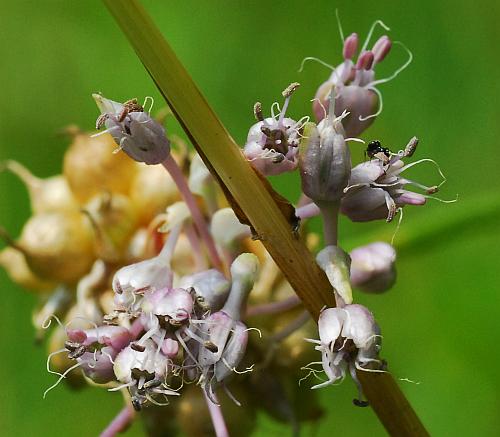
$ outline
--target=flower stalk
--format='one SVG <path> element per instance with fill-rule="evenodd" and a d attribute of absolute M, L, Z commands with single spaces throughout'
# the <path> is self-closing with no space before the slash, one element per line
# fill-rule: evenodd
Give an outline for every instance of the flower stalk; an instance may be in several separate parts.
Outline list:
<path fill-rule="evenodd" d="M 144 65 L 209 169 L 248 219 L 257 234 L 315 320 L 317 320 L 323 306 L 334 307 L 335 303 L 329 282 L 315 262 L 313 256 L 295 234 L 293 228 L 278 206 L 271 193 L 244 158 L 240 150 L 198 89 L 183 66 L 139 2 L 132 0 L 103 0 L 132 45 Z M 388 432 L 392 435 L 403 436 L 425 436 L 429 434 L 399 388 L 391 374 L 358 372 L 364 393 Z"/>

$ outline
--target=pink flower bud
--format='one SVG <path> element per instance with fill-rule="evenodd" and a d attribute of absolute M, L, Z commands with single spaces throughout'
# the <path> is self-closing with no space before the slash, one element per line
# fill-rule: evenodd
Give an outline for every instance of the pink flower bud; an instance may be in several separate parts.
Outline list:
<path fill-rule="evenodd" d="M 364 291 L 372 293 L 380 293 L 388 290 L 394 284 L 396 277 L 395 265 L 396 253 L 392 246 L 383 242 L 377 242 L 354 249 L 350 254 L 351 258 L 351 277 L 352 285 L 359 288 Z"/>

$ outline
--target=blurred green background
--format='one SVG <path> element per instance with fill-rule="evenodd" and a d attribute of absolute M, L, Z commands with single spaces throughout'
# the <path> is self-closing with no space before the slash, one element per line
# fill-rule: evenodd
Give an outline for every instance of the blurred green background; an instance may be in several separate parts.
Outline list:
<path fill-rule="evenodd" d="M 237 142 L 242 143 L 252 120 L 252 103 L 261 99 L 266 110 L 292 80 L 302 82 L 288 113 L 297 118 L 310 112 L 310 98 L 330 73 L 318 64 L 308 64 L 303 73 L 296 72 L 304 56 L 316 56 L 334 65 L 340 61 L 341 46 L 333 13 L 338 6 L 346 34 L 355 31 L 364 37 L 374 19 L 380 18 L 392 28 L 390 35 L 410 47 L 415 57 L 413 65 L 392 82 L 380 86 L 386 103 L 383 113 L 362 138 L 380 139 L 397 151 L 415 134 L 422 140 L 416 157 L 432 157 L 439 163 L 449 179 L 439 196 L 449 199 L 461 195 L 457 204 L 443 204 L 431 201 L 423 208 L 407 208 L 395 245 L 400 249 L 398 263 L 399 279 L 393 290 L 382 296 L 356 296 L 373 310 L 384 332 L 384 353 L 396 378 L 408 378 L 420 384 L 401 382 L 402 387 L 432 435 L 488 436 L 500 434 L 500 410 L 497 343 L 499 333 L 500 187 L 498 156 L 500 86 L 499 35 L 500 3 L 491 0 L 478 3 L 426 0 L 406 2 L 262 1 L 218 1 L 186 0 L 182 2 L 146 0 L 142 1 Z M 162 101 L 151 80 L 100 1 L 1 1 L 0 25 L 1 82 L 0 159 L 17 159 L 42 177 L 58 173 L 68 141 L 56 133 L 71 122 L 90 130 L 98 113 L 90 94 L 99 91 L 119 102 L 134 96 L 154 95 L 159 110 Z M 43 401 L 42 393 L 56 378 L 45 371 L 45 348 L 34 345 L 30 315 L 36 297 L 11 284 L 2 270 L 1 279 L 0 435 L 57 435 L 88 436 L 98 434 L 121 407 L 121 395 L 94 388 L 72 392 L 61 385 Z M 321 394 L 330 415 L 315 429 L 318 435 L 386 435 L 372 411 L 352 406 L 354 385 L 348 380 L 341 386 L 324 389 Z M 30 213 L 27 196 L 20 182 L 10 175 L 0 173 L 0 223 L 16 236 Z M 341 243 L 348 247 L 377 238 L 391 239 L 396 223 L 354 224 L 341 221 Z M 389 75 L 406 57 L 397 46 L 378 70 L 378 78 Z M 287 428 L 260 416 L 258 436 L 288 434 Z M 425 165 L 413 172 L 416 179 L 432 184 L 440 181 L 434 169 Z M 279 190 L 295 200 L 299 188 L 286 178 L 273 179 Z M 352 146 L 357 160 L 362 159 L 362 146 Z M 136 424 L 126 435 L 142 435 Z M 314 431 L 306 426 L 305 436 Z"/>

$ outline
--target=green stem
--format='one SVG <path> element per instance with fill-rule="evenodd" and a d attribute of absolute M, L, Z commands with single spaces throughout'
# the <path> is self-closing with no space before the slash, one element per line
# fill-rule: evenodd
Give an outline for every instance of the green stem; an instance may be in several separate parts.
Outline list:
<path fill-rule="evenodd" d="M 339 206 L 339 202 L 318 202 L 317 204 L 320 209 L 322 217 L 323 226 L 324 242 L 325 246 L 337 246 L 338 242 L 338 226 Z"/>

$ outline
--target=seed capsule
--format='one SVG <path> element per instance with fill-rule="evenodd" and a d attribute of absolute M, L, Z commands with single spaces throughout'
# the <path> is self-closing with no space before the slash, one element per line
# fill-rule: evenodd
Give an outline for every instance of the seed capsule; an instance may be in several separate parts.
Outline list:
<path fill-rule="evenodd" d="M 112 137 L 108 134 L 92 137 L 84 133 L 79 133 L 74 138 L 73 142 L 64 155 L 63 172 L 76 198 L 83 204 L 96 194 L 103 191 L 108 191 L 114 193 L 128 194 L 137 169 L 136 164 L 123 154 L 113 154 L 116 147 Z"/>
<path fill-rule="evenodd" d="M 9 160 L 4 164 L 6 168 L 20 178 L 28 190 L 30 198 L 31 208 L 34 213 L 48 212 L 62 210 L 77 210 L 78 204 L 64 176 L 60 175 L 55 176 L 44 179 L 39 178 L 33 175 L 26 167 L 15 161 Z"/>
<path fill-rule="evenodd" d="M 54 288 L 54 283 L 42 279 L 35 275 L 28 265 L 24 256 L 20 251 L 10 247 L 6 247 L 0 254 L 0 264 L 6 271 L 12 281 L 19 285 L 32 291 L 41 292 Z"/>
<path fill-rule="evenodd" d="M 83 215 L 79 213 L 62 212 L 33 215 L 28 221 L 23 228 L 22 234 L 16 246 L 25 256 L 28 266 L 41 278 L 57 282 L 72 283 L 88 272 L 95 258 L 94 245 L 94 234 L 90 225 Z"/>
<path fill-rule="evenodd" d="M 171 177 L 162 166 L 149 166 L 137 163 L 137 173 L 132 183 L 130 196 L 134 206 L 139 216 L 138 219 L 140 223 L 146 225 L 158 214 L 163 212 L 167 207 L 180 199 L 180 196 L 176 186 Z"/>
<path fill-rule="evenodd" d="M 126 250 L 129 242 L 135 230 L 137 221 L 136 214 L 132 204 L 129 198 L 125 196 L 117 194 L 102 193 L 96 196 L 85 206 L 85 210 L 93 225 L 97 234 L 97 251 L 98 257 L 111 262 L 116 262 L 122 259 L 126 254 Z"/>

